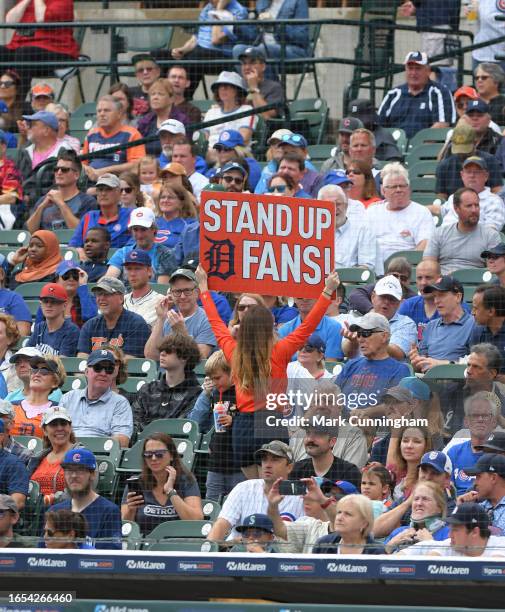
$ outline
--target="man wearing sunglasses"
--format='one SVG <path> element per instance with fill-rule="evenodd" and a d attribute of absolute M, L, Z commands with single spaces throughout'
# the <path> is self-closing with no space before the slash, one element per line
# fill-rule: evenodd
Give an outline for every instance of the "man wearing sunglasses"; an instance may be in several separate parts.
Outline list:
<path fill-rule="evenodd" d="M 73 430 L 76 436 L 111 437 L 118 440 L 122 447 L 127 447 L 133 431 L 133 418 L 131 406 L 124 397 L 112 391 L 112 387 L 117 370 L 115 356 L 111 351 L 101 349 L 92 352 L 87 359 L 85 373 L 87 384 L 86 388 L 73 390 L 63 395 L 60 401 L 60 405 L 66 408 L 71 417 Z"/>
<path fill-rule="evenodd" d="M 248 185 L 247 183 L 248 173 L 244 166 L 237 162 L 229 162 L 224 165 L 219 174 L 219 184 L 223 186 L 227 192 L 240 193 L 247 191 Z"/>
<path fill-rule="evenodd" d="M 37 202 L 33 213 L 26 222 L 27 229 L 32 233 L 39 229 L 55 230 L 62 229 L 75 229 L 79 223 L 80 218 L 87 212 L 98 208 L 98 204 L 95 198 L 88 194 L 81 192 L 78 186 L 78 181 L 81 173 L 82 165 L 74 151 L 60 151 L 54 170 L 54 187 L 42 197 Z"/>

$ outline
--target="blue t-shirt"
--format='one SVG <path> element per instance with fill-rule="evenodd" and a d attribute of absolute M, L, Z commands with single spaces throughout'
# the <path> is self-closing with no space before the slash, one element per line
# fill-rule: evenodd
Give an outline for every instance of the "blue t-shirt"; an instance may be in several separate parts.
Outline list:
<path fill-rule="evenodd" d="M 447 324 L 440 318 L 433 320 L 427 324 L 424 330 L 422 340 L 419 344 L 419 353 L 436 359 L 441 359 L 456 360 L 469 354 L 470 350 L 470 338 L 475 324 L 474 318 L 465 311 L 459 320 Z"/>
<path fill-rule="evenodd" d="M 298 316 L 298 311 L 296 308 L 286 305 L 281 306 L 272 308 L 271 310 L 274 317 L 275 325 L 280 325 L 286 323 L 290 321 Z"/>
<path fill-rule="evenodd" d="M 121 517 L 119 507 L 103 497 L 99 496 L 95 501 L 82 510 L 82 515 L 86 518 L 88 526 L 87 537 L 90 537 L 94 542 L 96 549 L 121 549 Z M 54 511 L 62 509 L 70 510 L 72 506 L 71 500 L 67 500 L 50 507 L 48 511 Z M 99 539 L 106 539 L 109 540 L 105 542 L 95 541 Z"/>
<path fill-rule="evenodd" d="M 196 219 L 191 218 L 183 219 L 179 217 L 169 220 L 167 220 L 162 217 L 156 217 L 156 223 L 158 230 L 156 236 L 156 242 L 161 244 L 171 249 L 173 249 L 181 239 L 182 232 L 183 232 L 187 225 L 196 222 Z"/>
<path fill-rule="evenodd" d="M 129 208 L 119 207 L 118 212 L 118 216 L 107 222 L 101 215 L 100 210 L 93 210 L 88 212 L 82 217 L 78 226 L 69 242 L 69 246 L 74 247 L 84 247 L 84 240 L 89 229 L 99 226 L 106 228 L 110 235 L 112 248 L 119 248 L 134 242 L 128 230 L 128 223 L 132 209 Z"/>
<path fill-rule="evenodd" d="M 0 288 L 0 313 L 11 315 L 17 321 L 31 322 L 32 318 L 29 309 L 21 296 L 13 291 L 5 288 Z"/>
<path fill-rule="evenodd" d="M 227 326 L 232 316 L 232 310 L 228 301 L 223 295 L 214 291 L 210 291 L 213 300 L 219 315 L 222 320 L 223 320 Z M 202 303 L 200 297 L 198 300 L 198 306 L 202 307 Z"/>
<path fill-rule="evenodd" d="M 155 277 L 153 280 L 157 280 L 158 277 L 163 275 L 170 276 L 173 271 L 177 268 L 177 263 L 172 249 L 165 245 L 155 243 L 147 253 L 150 257 Z M 137 245 L 127 245 L 116 251 L 109 260 L 110 265 L 122 270 L 127 256 Z"/>
<path fill-rule="evenodd" d="M 325 358 L 331 359 L 342 360 L 344 356 L 341 345 L 342 341 L 341 330 L 341 325 L 336 321 L 327 316 L 323 316 L 314 333 L 319 334 L 326 344 Z M 297 317 L 287 322 L 277 331 L 280 338 L 284 338 L 296 329 L 301 323 L 300 314 Z M 292 356 L 292 361 L 296 360 L 296 354 Z"/>
<path fill-rule="evenodd" d="M 19 404 L 26 399 L 25 395 L 22 388 L 20 388 L 7 394 L 5 398 L 9 402 L 13 403 L 15 402 Z M 63 395 L 61 389 L 55 389 L 49 394 L 48 399 L 52 401 L 54 404 L 58 405 L 60 400 Z"/>
<path fill-rule="evenodd" d="M 427 324 L 432 321 L 440 318 L 440 315 L 436 309 L 434 313 L 430 318 L 427 317 L 424 306 L 424 298 L 421 296 L 414 296 L 403 301 L 398 309 L 398 313 L 409 317 L 416 323 L 418 330 L 418 341 L 422 340 L 424 329 Z M 463 301 L 462 306 L 465 311 L 469 313 L 470 309 L 467 303 Z"/>
<path fill-rule="evenodd" d="M 78 343 L 77 351 L 88 354 L 108 344 L 115 347 L 121 348 L 125 354 L 140 358 L 144 357 L 144 348 L 150 336 L 150 328 L 142 317 L 130 311 L 123 310 L 114 328 L 108 330 L 104 317 L 99 315 L 87 321 L 83 326 L 80 332 Z"/>
<path fill-rule="evenodd" d="M 471 441 L 468 440 L 460 444 L 452 446 L 446 453 L 451 460 L 453 469 L 452 476 L 452 480 L 457 490 L 457 494 L 460 495 L 464 493 L 473 486 L 474 476 L 469 476 L 464 472 L 464 468 L 474 467 L 478 460 L 483 454 L 483 452 L 472 452 Z"/>
<path fill-rule="evenodd" d="M 28 494 L 29 478 L 25 465 L 20 461 L 18 457 L 0 448 L 0 494 L 5 494 L 10 495 L 13 493 Z"/>
<path fill-rule="evenodd" d="M 8 395 L 8 390 L 7 386 L 3 373 L 0 373 L 0 398 L 3 399 Z"/>
<path fill-rule="evenodd" d="M 53 332 L 49 332 L 46 321 L 45 320 L 36 324 L 32 333 L 27 342 L 26 346 L 35 347 L 45 354 L 51 354 L 72 357 L 76 355 L 76 349 L 80 331 L 78 327 L 69 319 L 65 319 L 63 325 L 57 330 Z"/>
<path fill-rule="evenodd" d="M 217 342 L 212 331 L 211 327 L 204 310 L 198 306 L 196 312 L 188 318 L 185 318 L 185 324 L 188 334 L 199 344 L 205 344 L 213 347 L 217 347 Z M 163 336 L 167 335 L 171 332 L 171 328 L 168 322 L 166 320 L 163 326 Z"/>

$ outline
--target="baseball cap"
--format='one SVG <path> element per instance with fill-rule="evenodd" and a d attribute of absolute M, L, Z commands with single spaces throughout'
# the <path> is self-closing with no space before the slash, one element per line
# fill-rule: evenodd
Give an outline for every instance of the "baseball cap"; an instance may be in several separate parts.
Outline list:
<path fill-rule="evenodd" d="M 62 276 L 69 271 L 72 270 L 82 271 L 82 270 L 74 260 L 63 260 L 58 266 L 56 269 L 56 273 L 60 276 Z"/>
<path fill-rule="evenodd" d="M 218 183 L 208 183 L 202 190 L 202 192 L 208 191 L 215 192 L 225 192 L 226 188 L 222 185 Z"/>
<path fill-rule="evenodd" d="M 348 110 L 349 115 L 359 120 L 365 124 L 378 123 L 378 118 L 375 105 L 370 99 L 358 99 L 353 100 L 349 103 Z M 364 125 L 359 127 L 366 127 Z"/>
<path fill-rule="evenodd" d="M 41 96 L 54 98 L 55 94 L 54 89 L 47 83 L 36 83 L 31 89 L 31 97 L 37 97 Z"/>
<path fill-rule="evenodd" d="M 325 478 L 320 486 L 321 490 L 324 492 L 329 492 L 333 488 L 338 488 L 344 495 L 358 494 L 359 492 L 355 485 L 354 485 L 348 481 L 342 480 L 338 480 L 334 481 Z"/>
<path fill-rule="evenodd" d="M 247 92 L 247 87 L 244 80 L 238 73 L 230 71 L 222 71 L 218 76 L 218 78 L 211 85 L 211 89 L 214 93 L 220 84 L 224 84 L 231 85 L 246 92 Z"/>
<path fill-rule="evenodd" d="M 15 363 L 22 357 L 26 357 L 30 358 L 35 357 L 43 357 L 42 352 L 38 349 L 34 347 L 21 347 L 15 354 L 10 357 L 9 362 L 11 363 Z"/>
<path fill-rule="evenodd" d="M 241 134 L 238 130 L 223 130 L 220 134 L 219 138 L 213 148 L 219 150 L 224 148 L 231 149 L 237 146 L 244 146 L 244 140 Z"/>
<path fill-rule="evenodd" d="M 309 346 L 315 348 L 319 351 L 323 353 L 325 352 L 326 348 L 326 344 L 320 335 L 316 333 L 313 333 L 308 339 L 305 343 L 305 346 Z"/>
<path fill-rule="evenodd" d="M 133 65 L 142 61 L 150 61 L 156 64 L 157 64 L 156 58 L 147 53 L 140 53 L 133 55 L 131 59 Z"/>
<path fill-rule="evenodd" d="M 383 398 L 390 397 L 400 402 L 407 402 L 412 403 L 414 399 L 413 394 L 407 389 L 398 385 L 386 390 L 383 395 Z"/>
<path fill-rule="evenodd" d="M 111 173 L 105 173 L 99 177 L 96 183 L 96 187 L 102 185 L 107 186 L 114 189 L 120 189 L 120 182 L 119 178 L 115 175 Z"/>
<path fill-rule="evenodd" d="M 294 461 L 293 452 L 291 448 L 285 443 L 277 440 L 274 440 L 270 442 L 262 445 L 260 449 L 256 450 L 254 454 L 257 458 L 261 458 L 264 454 L 269 453 L 273 455 L 287 459 L 290 464 Z"/>
<path fill-rule="evenodd" d="M 398 386 L 409 390 L 415 399 L 426 401 L 430 399 L 431 395 L 431 391 L 428 385 L 421 380 L 415 376 L 411 376 L 403 378 L 399 381 Z"/>
<path fill-rule="evenodd" d="M 111 351 L 104 349 L 97 349 L 99 350 L 92 351 L 87 358 L 86 365 L 91 366 L 104 361 L 110 362 L 115 364 L 115 355 Z"/>
<path fill-rule="evenodd" d="M 123 265 L 133 264 L 142 265 L 149 267 L 152 267 L 152 262 L 149 254 L 145 251 L 138 249 L 134 249 L 128 253 L 126 257 Z"/>
<path fill-rule="evenodd" d="M 150 208 L 144 207 L 139 207 L 132 210 L 128 224 L 128 228 L 140 226 L 146 228 L 150 228 L 156 225 L 156 220 L 154 212 Z"/>
<path fill-rule="evenodd" d="M 410 51 L 406 56 L 404 62 L 405 65 L 409 63 L 414 63 L 420 65 L 428 65 L 428 58 L 426 53 L 418 51 Z"/>
<path fill-rule="evenodd" d="M 445 518 L 445 522 L 451 525 L 464 525 L 468 527 L 478 527 L 482 529 L 486 529 L 489 528 L 489 517 L 487 512 L 480 504 L 472 502 L 466 502 L 455 507 L 451 515 Z"/>
<path fill-rule="evenodd" d="M 288 144 L 300 148 L 307 148 L 308 144 L 306 139 L 302 134 L 292 133 L 290 135 L 286 134 L 282 137 L 280 144 Z"/>
<path fill-rule="evenodd" d="M 173 282 L 176 278 L 185 278 L 192 281 L 196 283 L 198 282 L 195 274 L 192 270 L 183 268 L 178 268 L 180 269 L 175 270 L 170 277 L 169 282 L 169 283 Z"/>
<path fill-rule="evenodd" d="M 480 257 L 484 259 L 490 255 L 494 255 L 505 256 L 505 243 L 499 243 L 499 244 L 481 253 Z"/>
<path fill-rule="evenodd" d="M 97 466 L 95 457 L 93 453 L 89 450 L 85 448 L 81 448 L 79 449 L 74 449 L 67 451 L 61 463 L 62 467 L 80 466 L 85 467 L 94 472 Z"/>
<path fill-rule="evenodd" d="M 65 408 L 61 406 L 52 406 L 49 410 L 43 413 L 42 420 L 42 426 L 47 425 L 54 421 L 60 419 L 65 420 L 71 424 L 72 420 L 69 414 Z"/>
<path fill-rule="evenodd" d="M 47 111 L 39 111 L 31 115 L 23 115 L 22 118 L 30 122 L 36 121 L 40 121 L 48 126 L 55 131 L 58 131 L 59 126 L 57 117 L 54 113 Z"/>
<path fill-rule="evenodd" d="M 455 102 L 460 97 L 465 96 L 473 100 L 477 100 L 479 96 L 478 95 L 477 91 L 472 87 L 468 86 L 462 86 L 455 91 L 453 95 Z"/>
<path fill-rule="evenodd" d="M 423 466 L 430 466 L 434 469 L 439 473 L 446 473 L 450 475 L 452 474 L 452 463 L 450 458 L 444 453 L 440 451 L 430 451 L 432 452 L 425 453 L 422 457 L 418 467 Z"/>
<path fill-rule="evenodd" d="M 340 169 L 332 169 L 325 174 L 323 178 L 323 186 L 330 185 L 339 185 L 347 183 L 354 184 L 353 180 L 348 176 L 344 170 Z"/>
<path fill-rule="evenodd" d="M 290 130 L 285 128 L 281 128 L 273 132 L 269 139 L 267 140 L 267 144 L 270 145 L 275 141 L 278 142 L 282 141 L 283 137 L 286 136 L 292 135 L 294 133 Z"/>
<path fill-rule="evenodd" d="M 449 275 L 447 276 L 442 276 L 440 280 L 432 285 L 429 285 L 423 288 L 423 293 L 431 293 L 435 291 L 451 292 L 464 294 L 464 289 L 462 284 L 456 279 Z"/>
<path fill-rule="evenodd" d="M 487 439 L 484 443 L 479 445 L 475 445 L 475 449 L 479 451 L 483 450 L 484 452 L 491 453 L 495 451 L 500 452 L 505 452 L 505 432 L 501 431 L 495 431 L 490 434 Z"/>
<path fill-rule="evenodd" d="M 464 162 L 462 167 L 464 168 L 472 164 L 478 165 L 481 168 L 487 171 L 488 167 L 486 161 L 482 158 L 478 156 L 469 156 Z"/>
<path fill-rule="evenodd" d="M 14 513 L 18 513 L 19 511 L 16 503 L 13 498 L 9 495 L 4 494 L 0 494 L 0 510 L 9 510 L 13 512 Z"/>
<path fill-rule="evenodd" d="M 259 60 L 265 62 L 266 60 L 265 54 L 259 49 L 254 47 L 247 47 L 239 56 L 239 60 L 249 59 L 254 60 Z"/>
<path fill-rule="evenodd" d="M 39 298 L 51 298 L 58 301 L 63 302 L 68 301 L 68 296 L 67 292 L 63 286 L 59 284 L 55 283 L 46 283 L 42 289 Z"/>
<path fill-rule="evenodd" d="M 343 133 L 351 133 L 355 130 L 359 128 L 364 128 L 363 122 L 359 119 L 355 117 L 346 117 L 341 120 L 339 125 L 338 132 Z"/>
<path fill-rule="evenodd" d="M 236 526 L 236 531 L 241 533 L 245 531 L 250 528 L 259 529 L 272 534 L 274 533 L 273 523 L 269 516 L 262 514 L 258 513 L 247 516 L 240 525 Z"/>
<path fill-rule="evenodd" d="M 177 162 L 172 162 L 168 164 L 161 170 L 160 176 L 161 175 L 162 177 L 165 173 L 169 173 L 180 176 L 181 175 L 186 175 L 186 171 L 183 165 Z"/>
<path fill-rule="evenodd" d="M 494 454 L 485 454 L 479 458 L 479 459 L 475 465 L 467 468 L 463 468 L 465 473 L 472 476 L 483 473 L 495 473 L 499 476 L 505 479 L 505 456 Z"/>
<path fill-rule="evenodd" d="M 95 286 L 90 291 L 94 292 L 98 290 L 106 291 L 105 292 L 110 294 L 119 293 L 125 295 L 127 291 L 124 284 L 120 279 L 108 276 L 106 276 L 101 278 Z"/>
<path fill-rule="evenodd" d="M 403 297 L 402 287 L 400 282 L 395 276 L 391 275 L 387 275 L 380 279 L 376 284 L 374 288 L 374 293 L 379 296 L 382 295 L 387 295 L 391 296 L 395 298 L 399 301 L 401 301 Z"/>
<path fill-rule="evenodd" d="M 490 109 L 489 105 L 483 100 L 479 98 L 479 99 L 469 101 L 466 109 L 464 114 L 468 114 L 472 112 L 485 113 L 489 113 Z"/>
<path fill-rule="evenodd" d="M 12 405 L 10 402 L 3 399 L 0 399 L 0 416 L 13 416 L 14 414 L 14 410 Z"/>
<path fill-rule="evenodd" d="M 240 164 L 236 162 L 227 162 L 221 169 L 220 175 L 224 174 L 224 173 L 232 170 L 236 170 L 242 173 L 243 176 L 247 176 L 247 172 L 245 168 Z"/>
<path fill-rule="evenodd" d="M 58 366 L 55 361 L 47 359 L 43 356 L 35 356 L 30 359 L 30 367 L 44 367 L 56 374 L 58 370 Z"/>
<path fill-rule="evenodd" d="M 158 134 L 164 131 L 168 132 L 172 134 L 180 134 L 185 135 L 186 131 L 185 127 L 183 123 L 175 119 L 169 119 L 164 121 L 163 121 L 158 130 Z"/>
<path fill-rule="evenodd" d="M 357 320 L 356 323 L 350 326 L 350 331 L 358 331 L 359 329 L 370 330 L 379 330 L 387 332 L 391 332 L 389 321 L 382 315 L 371 311 L 362 317 Z"/>
<path fill-rule="evenodd" d="M 454 154 L 470 154 L 474 149 L 475 138 L 476 134 L 474 129 L 466 123 L 460 122 L 454 129 L 451 138 L 451 149 Z"/>

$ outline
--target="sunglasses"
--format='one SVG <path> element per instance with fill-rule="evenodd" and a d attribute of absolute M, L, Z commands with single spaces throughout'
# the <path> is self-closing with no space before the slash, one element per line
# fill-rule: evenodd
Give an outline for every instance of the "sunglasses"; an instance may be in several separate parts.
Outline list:
<path fill-rule="evenodd" d="M 79 279 L 79 273 L 76 271 L 68 271 L 68 272 L 62 275 L 62 279 L 65 280 L 71 280 L 78 281 Z"/>
<path fill-rule="evenodd" d="M 121 193 L 125 193 L 129 194 L 133 192 L 133 188 L 131 187 L 124 187 L 120 188 Z"/>
<path fill-rule="evenodd" d="M 242 304 L 237 306 L 237 311 L 242 312 L 243 312 L 249 308 L 255 305 L 253 304 Z"/>
<path fill-rule="evenodd" d="M 348 176 L 351 174 L 357 175 L 361 175 L 364 173 L 357 169 L 348 169 L 345 174 Z"/>
<path fill-rule="evenodd" d="M 53 529 L 45 528 L 44 531 L 44 535 L 48 536 L 50 538 L 54 538 L 57 532 L 57 531 Z"/>
<path fill-rule="evenodd" d="M 0 87 L 3 88 L 9 88 L 15 85 L 15 82 L 13 81 L 0 81 Z"/>
<path fill-rule="evenodd" d="M 70 426 L 70 422 L 66 420 L 62 419 L 54 419 L 56 420 L 52 420 L 48 425 L 55 426 Z"/>
<path fill-rule="evenodd" d="M 380 333 L 384 330 L 360 330 L 356 332 L 358 338 L 368 338 L 372 336 L 372 334 L 376 333 Z"/>
<path fill-rule="evenodd" d="M 100 193 L 113 191 L 113 188 L 108 186 L 102 185 L 100 185 L 96 187 L 97 194 L 98 193 Z"/>
<path fill-rule="evenodd" d="M 482 80 L 486 80 L 490 78 L 490 76 L 488 75 L 479 75 L 481 76 L 476 76 L 474 77 L 475 81 Z"/>
<path fill-rule="evenodd" d="M 40 300 L 42 304 L 51 305 L 59 304 L 63 303 L 62 301 L 51 298 L 49 298 L 43 297 L 45 298 L 41 298 Z"/>
<path fill-rule="evenodd" d="M 318 350 L 317 348 L 309 345 L 305 345 L 299 350 L 301 351 L 309 353 L 312 353 Z"/>
<path fill-rule="evenodd" d="M 151 459 L 155 458 L 157 459 L 161 459 L 163 458 L 165 454 L 169 452 L 168 449 L 159 449 L 161 450 L 151 451 L 144 451 L 143 453 L 143 457 L 147 459 Z"/>
<path fill-rule="evenodd" d="M 48 376 L 54 374 L 54 372 L 45 367 L 32 367 L 31 370 L 31 375 L 41 374 L 43 376 Z"/>
<path fill-rule="evenodd" d="M 74 169 L 70 167 L 66 167 L 56 166 L 54 170 L 55 175 L 56 174 L 59 172 L 66 174 L 73 170 Z"/>
<path fill-rule="evenodd" d="M 228 184 L 232 184 L 233 183 L 237 185 L 242 185 L 244 182 L 244 178 L 240 177 L 235 177 L 227 175 L 226 175 L 222 177 L 223 181 Z"/>
<path fill-rule="evenodd" d="M 271 193 L 279 192 L 280 193 L 285 193 L 287 188 L 287 185 L 275 185 L 277 186 L 273 186 L 269 187 L 268 192 Z"/>
<path fill-rule="evenodd" d="M 103 364 L 99 363 L 92 366 L 91 366 L 94 371 L 94 372 L 99 373 L 103 371 L 110 375 L 114 372 L 115 366 L 110 363 L 107 363 Z"/>
<path fill-rule="evenodd" d="M 0 510 L 0 519 L 3 519 L 9 511 L 10 512 L 12 511 L 8 510 L 2 510 L 4 509 Z"/>

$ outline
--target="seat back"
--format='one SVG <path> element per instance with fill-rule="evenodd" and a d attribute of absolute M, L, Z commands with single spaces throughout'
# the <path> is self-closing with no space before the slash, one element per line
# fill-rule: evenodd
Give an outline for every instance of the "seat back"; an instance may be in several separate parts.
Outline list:
<path fill-rule="evenodd" d="M 431 161 L 437 162 L 437 156 L 441 149 L 440 143 L 426 143 L 418 146 L 412 149 L 410 149 L 406 157 L 406 165 L 410 167 L 422 161 Z"/>
<path fill-rule="evenodd" d="M 355 283 L 359 284 L 361 283 L 366 284 L 375 282 L 375 275 L 373 271 L 357 268 L 340 268 L 336 270 L 338 272 L 340 281 L 344 283 Z"/>
<path fill-rule="evenodd" d="M 173 438 L 190 440 L 193 444 L 195 448 L 198 448 L 200 437 L 198 422 L 187 419 L 179 418 L 171 418 L 169 419 L 159 419 L 152 421 L 139 433 L 138 438 L 139 440 L 143 440 L 151 434 L 155 432 L 161 432 L 169 435 Z"/>
<path fill-rule="evenodd" d="M 28 244 L 31 236 L 29 232 L 25 230 L 2 230 L 0 233 L 0 246 L 10 246 L 18 248 L 24 246 Z"/>
<path fill-rule="evenodd" d="M 117 35 L 123 38 L 125 42 L 125 46 L 128 51 L 147 52 L 168 47 L 171 41 L 173 34 L 173 26 L 161 26 L 157 27 L 136 28 L 122 27 L 117 28 Z"/>
<path fill-rule="evenodd" d="M 440 143 L 440 149 L 445 142 L 448 132 L 450 128 L 426 128 L 417 132 L 409 141 L 409 145 L 408 147 L 409 151 L 416 148 L 420 145 L 427 144 Z"/>
<path fill-rule="evenodd" d="M 145 540 L 153 543 L 162 540 L 174 538 L 178 538 L 199 539 L 206 538 L 212 527 L 212 522 L 203 520 L 176 520 L 162 523 L 150 532 Z"/>
<path fill-rule="evenodd" d="M 136 550 L 140 549 L 142 542 L 142 536 L 139 525 L 136 522 L 132 521 L 123 520 L 122 523 L 121 534 L 122 532 L 122 546 L 123 550 Z"/>

